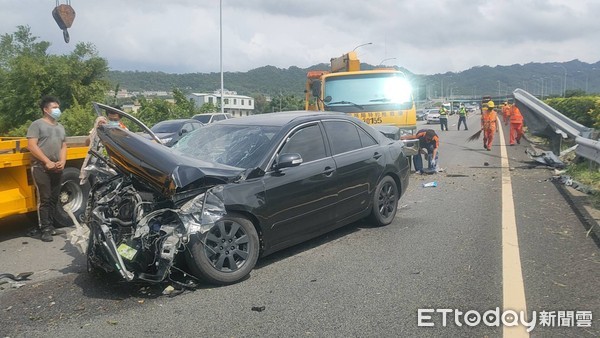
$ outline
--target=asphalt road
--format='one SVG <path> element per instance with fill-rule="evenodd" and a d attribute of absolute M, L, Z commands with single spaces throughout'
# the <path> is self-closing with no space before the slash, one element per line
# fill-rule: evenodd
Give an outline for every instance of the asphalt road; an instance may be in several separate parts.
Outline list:
<path fill-rule="evenodd" d="M 551 181 L 552 171 L 535 165 L 523 154 L 527 143 L 507 148 L 510 180 L 518 242 L 506 242 L 505 235 L 507 206 L 502 196 L 503 176 L 499 135 L 490 152 L 484 150 L 480 141 L 465 142 L 478 129 L 478 115 L 469 119 L 470 131 L 456 131 L 456 117 L 450 117 L 450 131 L 437 133 L 441 136 L 440 165 L 446 172 L 428 176 L 411 176 L 410 187 L 399 203 L 400 209 L 395 221 L 387 227 L 377 228 L 358 222 L 322 237 L 262 259 L 249 278 L 239 284 L 223 287 L 208 286 L 170 298 L 161 295 L 162 288 L 123 283 L 105 276 L 92 275 L 85 272 L 85 259 L 62 237 L 48 244 L 23 236 L 28 220 L 23 216 L 0 222 L 0 272 L 34 271 L 31 281 L 16 289 L 7 284 L 0 285 L 0 336 L 61 337 L 99 336 L 241 336 L 374 336 L 387 337 L 410 336 L 503 336 L 503 327 L 480 324 L 472 327 L 459 315 L 460 327 L 456 323 L 454 310 L 486 312 L 498 308 L 501 315 L 508 295 L 520 285 L 503 282 L 507 275 L 522 275 L 528 321 L 537 317 L 537 325 L 530 333 L 531 337 L 566 336 L 600 336 L 600 326 L 596 317 L 600 316 L 600 259 L 598 247 L 585 233 L 584 227 Z M 444 328 L 440 312 L 422 312 L 432 317 L 421 320 L 435 326 L 419 327 L 418 309 L 451 309 Z M 503 267 L 503 250 L 519 250 L 521 267 L 518 274 L 514 266 Z M 541 311 L 555 314 L 554 327 L 543 327 L 539 321 Z M 592 313 L 591 327 L 576 327 L 585 324 L 588 312 Z M 423 188 L 422 183 L 438 181 L 436 188 Z M 437 131 L 440 126 L 429 126 Z"/>

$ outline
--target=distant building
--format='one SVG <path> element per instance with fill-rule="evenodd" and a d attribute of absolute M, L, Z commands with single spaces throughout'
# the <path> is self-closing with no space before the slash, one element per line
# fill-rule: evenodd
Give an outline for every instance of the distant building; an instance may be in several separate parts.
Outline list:
<path fill-rule="evenodd" d="M 254 109 L 254 99 L 251 97 L 242 95 L 238 95 L 236 91 L 229 91 L 225 90 L 223 97 L 224 104 L 223 107 L 225 113 L 228 113 L 235 117 L 237 117 L 253 115 Z M 221 94 L 220 90 L 217 90 L 212 93 L 192 93 L 187 96 L 188 99 L 193 100 L 196 107 L 200 107 L 203 105 L 208 103 L 218 107 L 220 106 L 221 98 Z"/>

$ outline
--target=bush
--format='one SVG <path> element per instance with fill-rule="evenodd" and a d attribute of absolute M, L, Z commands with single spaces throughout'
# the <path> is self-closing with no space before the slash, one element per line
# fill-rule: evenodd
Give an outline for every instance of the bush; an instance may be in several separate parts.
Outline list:
<path fill-rule="evenodd" d="M 600 127 L 600 97 L 596 96 L 581 96 L 579 97 L 557 98 L 549 99 L 545 101 L 548 105 L 557 110 L 569 118 L 587 127 L 593 128 L 594 127 Z"/>

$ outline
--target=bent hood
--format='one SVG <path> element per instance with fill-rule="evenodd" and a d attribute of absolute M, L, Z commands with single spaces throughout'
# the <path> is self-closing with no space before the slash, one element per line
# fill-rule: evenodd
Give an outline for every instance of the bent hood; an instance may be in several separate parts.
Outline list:
<path fill-rule="evenodd" d="M 98 135 L 113 163 L 121 170 L 131 174 L 141 181 L 147 184 L 153 189 L 162 194 L 169 197 L 190 184 L 207 178 L 220 180 L 226 183 L 233 181 L 239 177 L 246 170 L 243 169 L 195 159 L 183 156 L 172 149 L 154 142 L 134 133 L 117 127 L 101 126 L 98 130 Z"/>

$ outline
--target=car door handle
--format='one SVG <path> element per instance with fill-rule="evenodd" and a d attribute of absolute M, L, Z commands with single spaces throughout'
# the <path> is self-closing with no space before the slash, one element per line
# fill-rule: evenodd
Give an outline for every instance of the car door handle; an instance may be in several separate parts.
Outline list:
<path fill-rule="evenodd" d="M 326 166 L 323 172 L 323 175 L 327 177 L 331 177 L 333 174 L 335 170 L 335 169 L 328 166 L 327 168 Z"/>
<path fill-rule="evenodd" d="M 373 158 L 377 160 L 382 156 L 379 152 L 375 152 L 373 156 Z"/>

